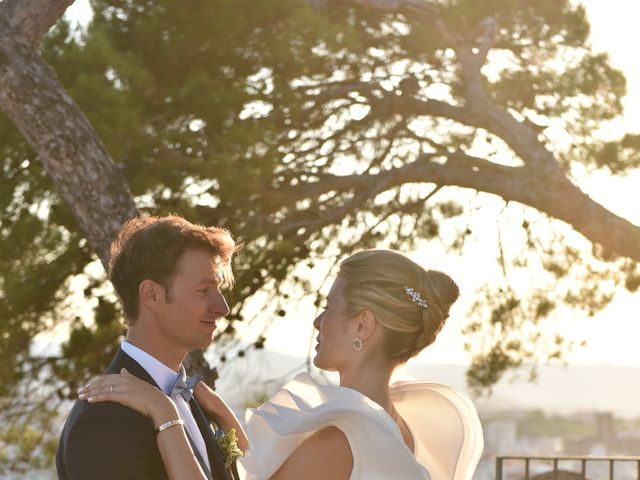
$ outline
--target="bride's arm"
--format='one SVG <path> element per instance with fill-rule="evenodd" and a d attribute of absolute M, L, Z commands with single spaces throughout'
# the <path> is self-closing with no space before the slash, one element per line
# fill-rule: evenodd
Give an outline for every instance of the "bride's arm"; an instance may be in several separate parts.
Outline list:
<path fill-rule="evenodd" d="M 307 480 L 324 480 L 328 478 L 339 480 L 348 480 L 353 470 L 353 457 L 349 443 L 344 433 L 336 427 L 331 426 L 318 431 L 304 441 L 287 459 L 269 480 L 293 480 L 303 478 Z"/>
<path fill-rule="evenodd" d="M 189 443 L 183 426 L 172 426 L 158 433 L 156 437 L 159 450 L 169 478 L 171 480 L 204 480 L 207 478 L 200 466 Z M 165 397 L 173 405 L 173 413 L 169 415 L 161 415 L 157 418 L 168 420 L 153 420 L 155 428 L 169 420 L 179 418 L 177 411 L 169 398 Z"/>
<path fill-rule="evenodd" d="M 152 419 L 153 424 L 155 429 L 169 421 L 180 419 L 177 409 L 172 400 L 155 387 L 130 374 L 123 369 L 121 374 L 103 375 L 79 391 L 79 399 L 85 399 L 91 403 L 105 401 L 116 402 L 131 408 Z M 178 424 L 157 433 L 156 439 L 161 456 L 170 480 L 206 480 L 206 476 L 200 466 L 189 443 L 183 426 Z"/>
<path fill-rule="evenodd" d="M 246 451 L 249 447 L 247 436 L 234 413 L 228 405 L 205 383 L 200 382 L 195 389 L 194 392 L 196 398 L 207 414 L 214 417 L 221 428 L 226 432 L 233 428 L 236 432 L 236 436 L 238 440 L 238 446 L 242 451 Z"/>

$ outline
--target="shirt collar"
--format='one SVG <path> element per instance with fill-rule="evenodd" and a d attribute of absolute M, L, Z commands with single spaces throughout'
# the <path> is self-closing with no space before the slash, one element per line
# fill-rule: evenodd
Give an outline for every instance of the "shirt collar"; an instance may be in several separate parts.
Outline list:
<path fill-rule="evenodd" d="M 121 343 L 121 349 L 143 367 L 165 394 L 169 394 L 173 385 L 179 376 L 184 375 L 184 369 L 181 365 L 181 371 L 177 373 L 154 357 L 140 348 L 125 340 Z"/>

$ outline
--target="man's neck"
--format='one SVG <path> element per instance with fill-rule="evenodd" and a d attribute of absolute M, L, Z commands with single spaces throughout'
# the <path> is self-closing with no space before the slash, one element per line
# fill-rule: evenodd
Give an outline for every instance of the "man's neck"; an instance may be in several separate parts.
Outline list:
<path fill-rule="evenodd" d="M 125 339 L 130 343 L 152 356 L 172 370 L 178 372 L 188 352 L 181 348 L 169 345 L 152 335 L 148 335 L 135 328 L 130 328 Z"/>

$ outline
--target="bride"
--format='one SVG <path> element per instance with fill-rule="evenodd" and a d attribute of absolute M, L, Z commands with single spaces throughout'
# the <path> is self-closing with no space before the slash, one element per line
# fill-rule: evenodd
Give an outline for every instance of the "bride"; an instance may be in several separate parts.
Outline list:
<path fill-rule="evenodd" d="M 475 408 L 467 398 L 443 385 L 420 382 L 389 383 L 394 370 L 433 342 L 444 324 L 451 306 L 460 294 L 454 280 L 442 272 L 424 269 L 404 255 L 391 250 L 369 250 L 356 253 L 342 262 L 322 312 L 313 322 L 318 332 L 314 363 L 318 368 L 339 372 L 340 386 L 319 384 L 305 372 L 298 375 L 261 406 L 248 412 L 245 433 L 232 412 L 214 392 L 201 382 L 195 389 L 196 398 L 225 430 L 236 428 L 239 447 L 247 453 L 240 461 L 239 470 L 247 480 L 344 479 L 470 480 L 483 448 L 482 431 Z M 151 418 L 155 426 L 166 426 L 157 434 L 157 443 L 170 479 L 205 479 L 182 428 L 176 408 L 171 399 L 156 388 L 124 371 L 120 374 L 102 376 L 80 391 L 80 397 L 91 402 L 110 401 L 119 402 Z"/>

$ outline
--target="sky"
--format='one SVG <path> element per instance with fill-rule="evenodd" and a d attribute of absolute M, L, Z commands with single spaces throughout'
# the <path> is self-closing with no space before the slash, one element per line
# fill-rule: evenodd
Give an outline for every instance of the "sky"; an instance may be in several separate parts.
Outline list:
<path fill-rule="evenodd" d="M 640 40 L 640 31 L 638 27 L 638 20 L 640 16 L 640 2 L 636 0 L 584 0 L 580 2 L 586 7 L 591 26 L 591 40 L 595 50 L 608 53 L 614 66 L 622 70 L 626 76 L 628 93 L 623 102 L 625 110 L 622 127 L 625 131 L 640 132 L 640 68 L 637 61 L 638 55 L 633 50 Z"/>
<path fill-rule="evenodd" d="M 609 306 L 592 318 L 576 320 L 570 315 L 555 320 L 546 327 L 576 341 L 587 340 L 587 345 L 566 356 L 568 364 L 585 365 L 623 365 L 640 367 L 640 350 L 636 347 L 640 335 L 640 294 L 632 295 L 625 291 L 619 293 Z M 615 137 L 620 132 L 640 132 L 640 69 L 634 47 L 640 44 L 640 30 L 636 24 L 640 14 L 640 0 L 583 0 L 592 27 L 591 40 L 595 51 L 608 53 L 614 67 L 621 69 L 627 78 L 627 94 L 623 101 L 625 112 L 622 119 L 603 126 L 605 133 Z M 473 257 L 451 259 L 436 247 L 410 254 L 417 262 L 449 272 L 454 278 L 464 278 L 460 307 L 455 307 L 447 324 L 434 345 L 425 350 L 418 358 L 419 362 L 468 364 L 471 356 L 462 349 L 464 340 L 459 331 L 466 322 L 465 315 L 467 306 L 473 297 L 473 292 L 484 280 L 481 274 L 488 266 L 482 266 L 483 246 L 479 245 L 476 252 L 468 253 Z M 640 171 L 626 178 L 612 179 L 600 173 L 584 178 L 580 186 L 596 200 L 612 211 L 640 226 L 640 209 L 636 208 L 640 202 L 628 200 L 638 198 L 640 183 Z M 305 357 L 315 335 L 311 323 L 316 312 L 310 300 L 301 302 L 290 314 L 274 323 L 269 331 L 267 347 L 294 356 Z M 77 0 L 67 11 L 66 16 L 84 23 L 92 16 L 87 0 Z M 250 328 L 245 334 L 249 340 L 256 334 Z M 327 292 L 330 284 L 326 284 L 323 290 Z"/>
<path fill-rule="evenodd" d="M 613 66 L 623 71 L 627 81 L 627 94 L 623 100 L 624 114 L 620 122 L 615 122 L 607 127 L 613 135 L 620 131 L 635 133 L 640 133 L 640 68 L 635 47 L 640 44 L 640 30 L 637 25 L 640 14 L 640 0 L 582 0 L 591 24 L 591 41 L 595 51 L 608 53 Z M 569 337 L 587 340 L 588 344 L 567 357 L 567 363 L 589 365 L 605 364 L 626 365 L 640 367 L 640 351 L 637 347 L 637 342 L 640 337 L 640 295 L 621 292 L 608 307 L 591 319 L 581 319 L 578 324 L 570 319 L 557 320 L 553 326 Z M 592 197 L 612 211 L 640 226 L 640 171 L 626 178 L 612 180 L 602 173 L 593 175 L 580 185 Z"/>

